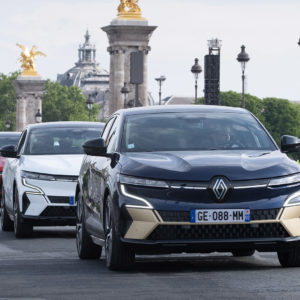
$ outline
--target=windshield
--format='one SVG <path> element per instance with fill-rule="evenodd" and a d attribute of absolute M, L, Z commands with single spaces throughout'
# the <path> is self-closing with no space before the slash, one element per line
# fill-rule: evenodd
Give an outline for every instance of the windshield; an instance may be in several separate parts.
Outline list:
<path fill-rule="evenodd" d="M 128 116 L 124 128 L 123 151 L 128 152 L 171 151 L 210 150 L 276 150 L 276 146 L 262 127 L 253 116 L 249 114 L 231 113 L 184 113 L 167 113 L 136 115 Z"/>
<path fill-rule="evenodd" d="M 0 148 L 1 148 L 8 145 L 12 145 L 16 146 L 18 142 L 19 138 L 19 135 L 14 135 L 16 136 L 1 136 L 0 139 Z"/>
<path fill-rule="evenodd" d="M 82 127 L 68 127 L 64 128 L 43 128 L 33 129 L 30 133 L 28 137 L 27 142 L 24 153 L 26 155 L 45 155 L 78 154 L 83 154 L 82 144 L 87 140 L 94 139 L 100 137 L 101 131 L 102 129 L 99 127 L 94 128 Z"/>

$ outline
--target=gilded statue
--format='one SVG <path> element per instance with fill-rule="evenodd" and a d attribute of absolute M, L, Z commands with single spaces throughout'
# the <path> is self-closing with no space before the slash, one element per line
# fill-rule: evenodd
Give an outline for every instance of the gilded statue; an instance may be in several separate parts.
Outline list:
<path fill-rule="evenodd" d="M 118 15 L 120 19 L 143 19 L 141 15 L 141 10 L 137 3 L 138 3 L 138 0 L 120 0 L 120 4 L 118 8 Z"/>
<path fill-rule="evenodd" d="M 32 46 L 31 50 L 29 52 L 29 49 L 25 46 L 17 43 L 17 46 L 22 49 L 21 56 L 19 60 L 22 64 L 21 67 L 23 70 L 22 74 L 20 75 L 27 76 L 38 76 L 37 70 L 36 70 L 34 62 L 36 58 L 36 56 L 42 56 L 47 57 L 45 56 L 47 55 L 40 51 L 36 51 L 37 47 L 36 46 Z"/>

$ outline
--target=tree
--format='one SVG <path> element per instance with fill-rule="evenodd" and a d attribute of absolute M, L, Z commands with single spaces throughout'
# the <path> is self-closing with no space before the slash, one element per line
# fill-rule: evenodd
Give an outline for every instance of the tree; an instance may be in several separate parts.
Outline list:
<path fill-rule="evenodd" d="M 16 79 L 19 74 L 18 72 L 14 72 L 7 75 L 0 73 L 0 108 L 1 106 L 0 113 L 0 131 L 7 131 L 5 124 L 8 119 L 11 121 L 12 127 L 8 130 L 15 130 L 16 122 L 16 97 L 14 89 L 12 85 L 12 81 Z"/>
<path fill-rule="evenodd" d="M 299 110 L 298 105 L 292 103 L 285 99 L 271 98 L 264 98 L 263 101 L 263 107 L 264 105 L 263 113 L 265 120 L 265 125 L 278 144 L 280 144 L 280 139 L 282 135 L 286 134 L 295 136 L 299 134 L 300 122 L 299 116 L 300 114 Z"/>
<path fill-rule="evenodd" d="M 45 93 L 43 97 L 42 103 L 43 107 L 43 122 L 60 121 L 89 121 L 89 114 L 86 103 L 86 100 L 82 94 L 81 90 L 77 87 L 74 86 L 70 87 L 65 87 L 61 85 L 57 82 L 53 82 L 49 80 L 46 85 Z M 95 104 L 91 112 L 92 120 L 96 120 L 96 116 L 98 110 Z"/>

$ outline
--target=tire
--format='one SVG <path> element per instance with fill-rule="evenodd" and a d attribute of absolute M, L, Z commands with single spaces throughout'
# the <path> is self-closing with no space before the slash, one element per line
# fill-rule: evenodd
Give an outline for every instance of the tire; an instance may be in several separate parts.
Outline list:
<path fill-rule="evenodd" d="M 244 250 L 236 250 L 232 251 L 232 255 L 235 257 L 245 257 L 254 255 L 255 251 L 256 250 L 251 249 L 251 250 L 246 249 Z"/>
<path fill-rule="evenodd" d="M 294 247 L 294 248 L 288 251 L 283 252 L 279 251 L 277 253 L 279 261 L 282 267 L 300 267 L 300 247 Z"/>
<path fill-rule="evenodd" d="M 0 204 L 1 223 L 1 227 L 2 231 L 13 231 L 13 223 L 10 218 L 8 214 L 7 210 L 5 206 L 5 198 L 4 193 L 4 189 L 2 186 L 2 198 Z"/>
<path fill-rule="evenodd" d="M 106 199 L 104 213 L 105 211 L 105 233 L 106 237 L 105 241 L 106 263 L 107 268 L 111 270 L 125 270 L 130 268 L 133 266 L 135 259 L 135 255 L 134 250 L 130 248 L 123 245 L 120 239 L 120 235 L 118 232 L 116 224 L 116 217 L 114 212 L 112 208 L 112 204 L 110 196 Z"/>
<path fill-rule="evenodd" d="M 77 198 L 77 215 L 76 220 L 77 218 L 76 225 L 76 243 L 78 255 L 80 259 L 99 259 L 101 255 L 102 251 L 102 247 L 95 244 L 93 242 L 91 238 L 86 229 L 85 222 L 85 214 L 82 197 L 78 195 Z"/>
<path fill-rule="evenodd" d="M 32 236 L 33 230 L 33 226 L 30 224 L 26 223 L 26 222 L 21 215 L 19 205 L 19 199 L 18 192 L 17 188 L 15 188 L 14 193 L 13 211 L 14 215 L 14 231 L 16 238 L 23 238 Z"/>

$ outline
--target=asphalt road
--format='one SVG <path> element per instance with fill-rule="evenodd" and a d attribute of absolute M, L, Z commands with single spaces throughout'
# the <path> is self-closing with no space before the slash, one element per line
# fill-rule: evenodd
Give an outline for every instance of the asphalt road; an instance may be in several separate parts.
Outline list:
<path fill-rule="evenodd" d="M 138 257 L 138 261 L 130 272 L 114 272 L 106 270 L 104 258 L 94 261 L 82 261 L 78 259 L 75 244 L 75 232 L 73 227 L 59 228 L 51 228 L 35 229 L 34 236 L 30 239 L 16 240 L 13 234 L 0 231 L 0 299 L 109 299 L 205 299 L 300 299 L 300 269 L 282 269 L 279 265 L 276 255 L 271 253 L 255 253 L 254 257 L 242 258 L 235 258 L 229 254 L 153 256 Z"/>

